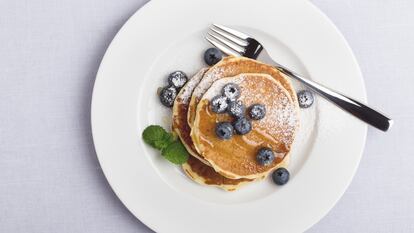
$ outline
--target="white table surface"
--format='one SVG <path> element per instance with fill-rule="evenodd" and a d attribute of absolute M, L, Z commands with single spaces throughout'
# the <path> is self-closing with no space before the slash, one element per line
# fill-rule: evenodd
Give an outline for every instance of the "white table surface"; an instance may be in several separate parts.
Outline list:
<path fill-rule="evenodd" d="M 132 216 L 116 197 L 104 178 L 94 151 L 89 120 L 91 94 L 96 72 L 106 48 L 117 31 L 128 18 L 146 2 L 145 0 L 0 0 L 0 232 L 90 232 L 94 233 L 119 232 L 153 232 Z M 370 104 L 377 106 L 395 119 L 394 128 L 386 134 L 369 128 L 365 152 L 355 178 L 347 191 L 338 203 L 326 217 L 308 231 L 317 233 L 324 232 L 414 232 L 414 21 L 414 0 L 313 0 L 312 2 L 324 11 L 344 34 L 355 53 L 364 75 Z"/>

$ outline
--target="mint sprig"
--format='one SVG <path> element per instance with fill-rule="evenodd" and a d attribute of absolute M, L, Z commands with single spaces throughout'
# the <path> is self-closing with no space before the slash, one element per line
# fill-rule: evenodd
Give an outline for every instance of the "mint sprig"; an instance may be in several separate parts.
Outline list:
<path fill-rule="evenodd" d="M 173 134 L 168 132 L 160 126 L 156 125 L 150 125 L 143 131 L 142 135 L 144 142 L 145 142 L 154 148 L 160 150 L 164 158 L 175 164 L 182 164 L 186 162 L 189 156 L 187 151 L 181 142 L 181 141 L 177 140 L 176 136 Z"/>

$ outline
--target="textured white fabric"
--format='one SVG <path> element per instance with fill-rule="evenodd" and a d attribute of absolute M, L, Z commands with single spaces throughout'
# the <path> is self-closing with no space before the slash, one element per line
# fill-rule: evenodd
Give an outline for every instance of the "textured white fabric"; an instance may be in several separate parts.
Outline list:
<path fill-rule="evenodd" d="M 97 68 L 106 48 L 119 28 L 147 0 L 59 0 L 0 0 L 0 232 L 89 232 L 93 233 L 120 232 L 152 232 L 132 216 L 115 196 L 104 178 L 95 155 L 90 130 L 90 98 Z M 414 121 L 414 0 L 313 0 L 341 30 L 353 49 L 364 73 L 369 102 L 385 111 L 395 119 L 395 127 L 387 134 L 369 128 L 366 150 L 355 178 L 348 190 L 332 211 L 308 232 L 330 232 L 414 232 L 414 147 L 413 143 Z"/>

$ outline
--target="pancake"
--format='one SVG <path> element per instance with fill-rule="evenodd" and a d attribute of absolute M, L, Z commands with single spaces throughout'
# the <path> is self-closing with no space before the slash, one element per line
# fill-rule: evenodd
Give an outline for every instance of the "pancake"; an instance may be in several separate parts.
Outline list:
<path fill-rule="evenodd" d="M 181 90 L 176 97 L 173 107 L 173 114 L 172 129 L 179 137 L 189 153 L 191 155 L 186 163 L 183 164 L 182 167 L 188 177 L 201 184 L 207 185 L 216 186 L 228 191 L 233 191 L 253 180 L 249 179 L 229 179 L 219 174 L 211 167 L 209 165 L 208 161 L 201 158 L 194 147 L 192 139 L 190 135 L 191 129 L 187 122 L 187 112 L 191 95 L 194 89 L 208 69 L 204 68 L 192 77 Z"/>
<path fill-rule="evenodd" d="M 188 122 L 191 128 L 193 126 L 196 114 L 196 109 L 199 102 L 202 97 L 209 88 L 215 81 L 225 77 L 230 77 L 235 76 L 239 74 L 246 73 L 260 73 L 267 74 L 271 76 L 276 80 L 287 90 L 290 95 L 293 102 L 297 104 L 297 98 L 296 93 L 294 89 L 291 84 L 290 80 L 282 73 L 278 70 L 272 66 L 259 62 L 255 60 L 243 57 L 235 57 L 231 56 L 223 58 L 220 62 L 213 66 L 205 73 L 203 78 L 194 90 L 191 97 L 190 106 L 188 112 Z"/>
<path fill-rule="evenodd" d="M 268 74 L 260 74 L 248 73 L 239 75 L 232 77 L 222 78 L 214 82 L 197 105 L 196 115 L 191 134 L 195 147 L 199 153 L 210 163 L 214 170 L 227 177 L 233 179 L 238 179 L 242 178 L 253 179 L 266 176 L 275 168 L 279 167 L 289 153 L 294 139 L 299 120 L 298 115 L 298 105 L 293 100 L 290 94 L 281 83 Z M 228 83 L 234 83 L 240 86 L 241 91 L 241 95 L 239 99 L 247 107 L 257 103 L 265 105 L 266 109 L 266 115 L 263 119 L 256 121 L 252 121 L 252 131 L 245 135 L 234 135 L 230 140 L 223 140 L 218 138 L 215 133 L 215 127 L 217 122 L 232 121 L 232 117 L 227 114 L 216 114 L 210 110 L 210 100 L 221 93 L 222 87 Z M 275 154 L 275 159 L 270 165 L 266 166 L 259 165 L 256 161 L 256 154 L 261 147 L 267 147 L 272 149 Z"/>

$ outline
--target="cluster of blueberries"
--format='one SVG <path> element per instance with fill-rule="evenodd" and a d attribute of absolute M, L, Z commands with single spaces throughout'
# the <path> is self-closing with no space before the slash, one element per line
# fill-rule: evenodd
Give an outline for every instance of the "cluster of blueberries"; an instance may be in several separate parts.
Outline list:
<path fill-rule="evenodd" d="M 266 109 L 264 105 L 260 104 L 254 104 L 248 108 L 248 118 L 244 114 L 246 109 L 243 103 L 238 99 L 240 96 L 240 89 L 238 85 L 233 83 L 227 83 L 222 89 L 221 95 L 216 96 L 211 100 L 210 105 L 211 110 L 216 113 L 227 113 L 235 118 L 233 122 L 221 122 L 217 123 L 215 131 L 216 135 L 221 139 L 226 140 L 232 137 L 234 132 L 239 135 L 244 135 L 250 132 L 252 128 L 251 120 L 260 120 L 264 118 L 266 114 Z M 261 165 L 265 166 L 271 164 L 275 158 L 273 151 L 269 148 L 260 148 L 257 154 L 257 162 Z"/>
<path fill-rule="evenodd" d="M 254 104 L 248 108 L 248 118 L 244 115 L 246 108 L 242 102 L 238 99 L 240 96 L 240 88 L 237 84 L 229 83 L 225 85 L 221 91 L 221 95 L 215 96 L 210 102 L 211 111 L 218 113 L 227 113 L 234 118 L 234 122 L 219 122 L 216 126 L 216 135 L 221 139 L 226 140 L 232 137 L 234 132 L 239 135 L 243 135 L 249 133 L 252 129 L 252 125 L 250 120 L 262 120 L 266 115 L 266 109 L 264 105 L 260 104 Z M 256 156 L 257 163 L 263 166 L 269 165 L 275 160 L 275 155 L 271 148 L 264 147 L 259 149 Z M 272 179 L 275 184 L 280 185 L 286 184 L 289 180 L 289 171 L 285 168 L 277 168 L 272 174 Z"/>
<path fill-rule="evenodd" d="M 161 91 L 159 95 L 160 101 L 164 106 L 168 107 L 172 107 L 174 103 L 174 101 L 179 91 L 186 83 L 188 79 L 186 74 L 184 72 L 180 71 L 174 71 L 168 75 L 168 86 L 164 87 Z"/>
<path fill-rule="evenodd" d="M 246 106 L 238 99 L 241 93 L 239 86 L 233 83 L 228 83 L 222 88 L 221 95 L 216 96 L 211 100 L 210 105 L 211 111 L 219 114 L 223 113 L 227 113 L 235 118 L 233 122 L 220 122 L 216 124 L 215 134 L 221 139 L 228 140 L 233 136 L 233 132 L 239 135 L 243 135 L 249 133 L 253 127 L 250 120 L 260 120 L 264 118 L 266 114 L 266 109 L 264 105 L 260 104 L 254 104 L 248 108 L 248 119 L 245 115 Z M 274 161 L 275 157 L 274 153 L 270 148 L 264 147 L 260 148 L 256 156 L 256 159 L 259 164 L 263 166 L 269 165 Z M 272 173 L 272 179 L 275 184 L 279 185 L 283 185 L 287 183 L 290 175 L 287 169 L 283 168 L 279 168 Z"/>
<path fill-rule="evenodd" d="M 233 132 L 240 135 L 244 135 L 250 132 L 252 128 L 252 125 L 250 119 L 254 120 L 259 120 L 265 118 L 266 110 L 264 106 L 260 104 L 255 104 L 250 107 L 248 111 L 250 118 L 244 117 L 245 109 L 246 109 L 243 103 L 238 99 L 240 96 L 240 89 L 238 85 L 233 83 L 227 83 L 222 89 L 221 95 L 216 96 L 211 100 L 210 105 L 212 111 L 216 113 L 227 113 L 235 118 L 235 119 L 232 123 L 228 122 L 219 122 L 216 126 L 216 135 L 220 138 L 225 140 L 229 139 L 233 136 Z"/>

